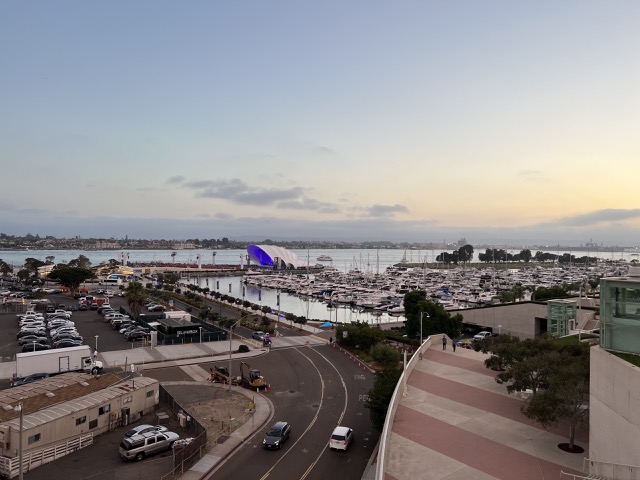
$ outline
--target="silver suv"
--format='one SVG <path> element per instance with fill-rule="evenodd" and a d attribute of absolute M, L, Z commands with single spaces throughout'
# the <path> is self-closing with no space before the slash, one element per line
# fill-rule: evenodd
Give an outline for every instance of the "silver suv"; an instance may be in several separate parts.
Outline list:
<path fill-rule="evenodd" d="M 138 434 L 125 438 L 120 444 L 119 449 L 119 453 L 122 458 L 126 460 L 134 459 L 139 461 L 144 459 L 147 456 L 153 455 L 172 448 L 174 442 L 179 439 L 179 435 L 173 432 L 168 431 L 164 432 L 151 431 L 146 433 Z"/>

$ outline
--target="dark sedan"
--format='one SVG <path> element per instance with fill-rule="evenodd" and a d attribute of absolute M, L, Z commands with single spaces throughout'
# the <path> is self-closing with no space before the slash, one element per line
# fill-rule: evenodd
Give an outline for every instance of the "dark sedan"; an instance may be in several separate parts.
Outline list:
<path fill-rule="evenodd" d="M 291 428 L 289 423 L 282 421 L 278 421 L 280 422 L 275 423 L 267 433 L 263 441 L 263 446 L 268 449 L 280 449 L 283 443 L 289 438 L 291 433 Z"/>
<path fill-rule="evenodd" d="M 51 346 L 45 343 L 32 343 L 28 344 L 24 344 L 22 347 L 22 352 L 32 352 L 37 351 L 48 350 L 52 348 Z"/>
<path fill-rule="evenodd" d="M 29 344 L 30 343 L 47 343 L 48 339 L 46 336 L 42 335 L 27 335 L 20 337 L 18 340 L 19 345 Z"/>
<path fill-rule="evenodd" d="M 130 331 L 125 333 L 125 337 L 128 341 L 132 341 L 144 339 L 144 338 L 148 337 L 148 333 L 145 332 L 141 330 L 133 330 L 135 331 Z"/>
<path fill-rule="evenodd" d="M 54 343 L 54 348 L 65 348 L 79 346 L 83 345 L 83 342 L 69 339 L 64 339 Z"/>

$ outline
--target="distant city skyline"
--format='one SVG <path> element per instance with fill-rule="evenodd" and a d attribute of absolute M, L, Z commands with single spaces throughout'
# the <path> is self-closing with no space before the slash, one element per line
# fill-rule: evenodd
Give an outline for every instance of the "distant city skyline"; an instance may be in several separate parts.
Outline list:
<path fill-rule="evenodd" d="M 640 42 L 640 3 L 623 1 L 451 2 L 274 2 L 174 2 L 166 1 L 108 2 L 4 2 L 0 17 L 0 41 L 5 45 L 0 93 L 0 161 L 2 168 L 0 195 L 0 231 L 8 234 L 74 237 L 183 239 L 228 237 L 235 240 L 278 239 L 451 243 L 464 236 L 474 245 L 640 245 L 640 206 L 638 198 L 640 99 L 640 64 L 635 60 Z"/>

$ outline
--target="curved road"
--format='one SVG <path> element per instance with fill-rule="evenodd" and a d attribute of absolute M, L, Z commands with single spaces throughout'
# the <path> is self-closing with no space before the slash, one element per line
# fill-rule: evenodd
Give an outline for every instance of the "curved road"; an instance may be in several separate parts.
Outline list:
<path fill-rule="evenodd" d="M 248 441 L 207 478 L 215 479 L 300 479 L 319 480 L 329 478 L 339 472 L 340 478 L 360 478 L 378 440 L 378 432 L 373 431 L 365 405 L 366 395 L 373 383 L 373 374 L 359 367 L 343 354 L 329 346 L 313 348 L 303 347 L 283 349 L 275 349 L 263 356 L 251 358 L 251 366 L 259 369 L 271 387 L 267 394 L 276 409 L 271 422 L 254 437 Z M 263 437 L 270 424 L 280 420 L 288 421 L 292 426 L 292 436 L 279 451 L 265 450 L 262 446 Z M 338 425 L 348 426 L 354 430 L 354 441 L 347 452 L 328 450 L 328 441 L 332 431 Z M 239 365 L 234 361 L 233 372 L 238 371 Z M 200 365 L 207 370 L 213 363 Z"/>

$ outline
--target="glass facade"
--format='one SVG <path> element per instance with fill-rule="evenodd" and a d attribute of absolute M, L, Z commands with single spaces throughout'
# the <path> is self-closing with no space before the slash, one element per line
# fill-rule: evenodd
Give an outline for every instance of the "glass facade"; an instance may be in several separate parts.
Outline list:
<path fill-rule="evenodd" d="M 548 332 L 552 335 L 558 337 L 569 335 L 570 331 L 576 329 L 576 312 L 577 304 L 575 301 L 563 300 L 552 300 L 547 302 L 547 324 Z"/>
<path fill-rule="evenodd" d="M 604 278 L 600 280 L 600 296 L 601 300 L 600 309 L 601 326 L 600 333 L 600 344 L 602 348 L 631 353 L 640 354 L 640 277 L 621 277 L 619 278 Z"/>

